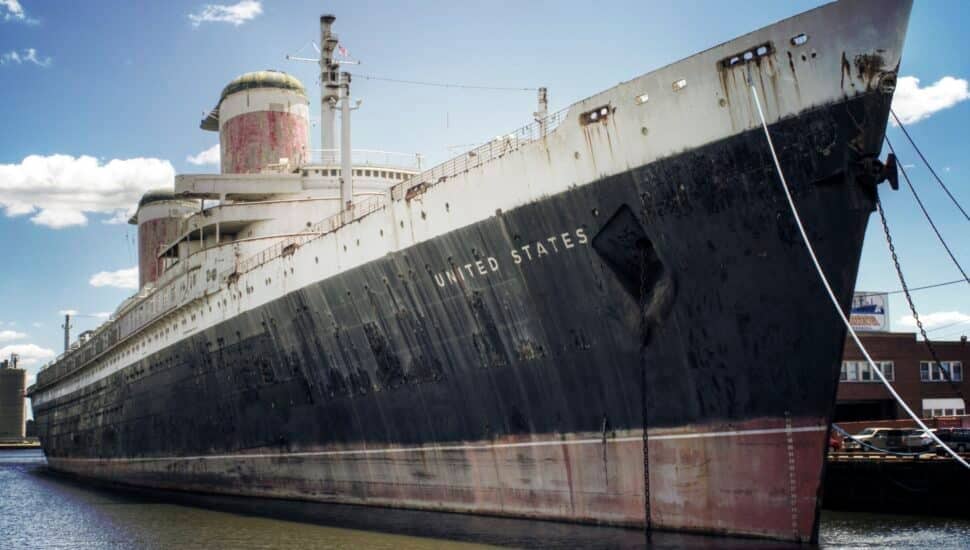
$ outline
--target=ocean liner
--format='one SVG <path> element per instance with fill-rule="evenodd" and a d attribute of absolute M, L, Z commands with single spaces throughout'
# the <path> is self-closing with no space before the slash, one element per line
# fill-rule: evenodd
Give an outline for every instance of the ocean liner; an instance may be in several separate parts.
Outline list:
<path fill-rule="evenodd" d="M 297 79 L 273 70 L 247 74 L 231 81 L 200 127 L 220 133 L 222 175 L 177 175 L 173 189 L 145 194 L 132 220 L 138 227 L 140 288 L 97 330 L 86 333 L 40 373 L 29 394 L 49 468 L 84 478 L 163 489 L 560 520 L 804 541 L 816 541 L 826 445 L 845 334 L 805 251 L 775 170 L 755 103 L 756 93 L 807 231 L 844 310 L 849 308 L 867 221 L 889 168 L 878 161 L 911 6 L 909 1 L 855 0 L 827 4 L 622 83 L 550 115 L 542 89 L 535 122 L 428 169 L 417 157 L 350 149 L 351 77 L 335 58 L 334 16 L 321 16 L 321 150 L 308 149 L 308 94 Z"/>

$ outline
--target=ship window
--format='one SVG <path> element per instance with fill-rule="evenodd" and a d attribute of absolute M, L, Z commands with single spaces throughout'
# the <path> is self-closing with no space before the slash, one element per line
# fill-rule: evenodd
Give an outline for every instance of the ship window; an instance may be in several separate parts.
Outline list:
<path fill-rule="evenodd" d="M 649 98 L 647 93 L 643 93 L 643 94 L 638 95 L 635 99 L 636 104 L 640 105 L 645 103 L 647 102 Z"/>
<path fill-rule="evenodd" d="M 587 125 L 596 122 L 604 122 L 611 112 L 610 106 L 601 106 L 586 112 L 580 115 L 580 123 L 583 125 Z"/>
<path fill-rule="evenodd" d="M 681 79 L 676 81 L 672 84 L 673 91 L 679 91 L 687 87 L 687 83 L 686 79 Z"/>
<path fill-rule="evenodd" d="M 372 171 L 370 170 L 366 170 L 365 173 L 365 177 L 371 177 L 372 175 Z"/>
<path fill-rule="evenodd" d="M 360 177 L 361 175 L 361 170 L 357 169 L 354 169 L 353 171 L 353 175 L 356 176 Z"/>
<path fill-rule="evenodd" d="M 334 169 L 331 169 L 330 172 L 330 176 L 334 177 L 338 176 L 338 170 Z"/>
<path fill-rule="evenodd" d="M 380 173 L 380 177 L 383 178 L 387 178 L 387 172 L 385 171 L 381 171 Z"/>
<path fill-rule="evenodd" d="M 808 35 L 802 33 L 791 38 L 791 44 L 795 46 L 800 46 L 806 44 L 809 39 Z"/>

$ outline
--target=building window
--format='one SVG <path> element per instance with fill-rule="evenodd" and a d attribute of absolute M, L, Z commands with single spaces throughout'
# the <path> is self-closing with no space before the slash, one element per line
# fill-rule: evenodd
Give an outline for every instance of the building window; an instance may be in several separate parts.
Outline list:
<path fill-rule="evenodd" d="M 840 376 L 840 381 L 855 382 L 880 382 L 878 375 L 871 370 L 871 367 L 867 361 L 843 361 Z M 876 361 L 875 363 L 889 382 L 894 381 L 894 363 L 890 361 Z"/>
<path fill-rule="evenodd" d="M 858 377 L 857 362 L 851 361 L 843 362 L 842 370 L 846 372 L 845 380 L 850 381 L 857 381 Z"/>
<path fill-rule="evenodd" d="M 894 381 L 894 366 L 893 362 L 889 361 L 879 362 L 881 371 L 888 381 Z"/>
<path fill-rule="evenodd" d="M 932 398 L 923 400 L 922 405 L 924 417 L 957 416 L 963 416 L 966 412 L 965 404 L 962 398 Z"/>
<path fill-rule="evenodd" d="M 948 381 L 959 382 L 963 380 L 962 373 L 962 362 L 958 361 L 942 361 L 938 364 L 928 361 L 921 361 L 920 366 L 920 380 L 926 382 L 944 382 Z"/>

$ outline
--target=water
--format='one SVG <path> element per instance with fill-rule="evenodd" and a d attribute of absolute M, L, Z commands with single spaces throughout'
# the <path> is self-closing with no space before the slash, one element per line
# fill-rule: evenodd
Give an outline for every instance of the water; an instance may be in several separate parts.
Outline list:
<path fill-rule="evenodd" d="M 48 473 L 40 450 L 0 451 L 0 549 L 41 548 L 99 549 L 226 548 L 373 548 L 378 549 L 477 548 L 496 546 L 576 548 L 581 547 L 645 547 L 643 534 L 633 530 L 427 512 L 399 511 L 361 507 L 124 490 L 120 491 L 91 487 Z M 823 547 L 842 548 L 928 547 L 945 548 L 970 547 L 970 520 L 884 515 L 824 512 L 820 536 Z M 655 533 L 649 542 L 652 548 L 778 548 L 777 542 Z"/>

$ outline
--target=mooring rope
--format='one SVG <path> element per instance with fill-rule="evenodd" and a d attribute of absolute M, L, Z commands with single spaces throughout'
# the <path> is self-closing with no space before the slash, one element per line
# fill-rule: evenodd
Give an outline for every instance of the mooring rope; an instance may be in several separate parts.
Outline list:
<path fill-rule="evenodd" d="M 793 199 L 774 146 L 756 88 L 749 80 L 749 85 L 778 176 L 803 242 L 834 308 L 847 330 L 872 369 L 892 396 L 914 421 L 921 428 L 938 444 L 966 468 L 970 469 L 970 465 L 958 454 L 948 446 L 933 432 L 927 427 L 898 394 L 875 363 L 854 330 L 839 303 L 822 268 L 807 234 Z"/>
<path fill-rule="evenodd" d="M 935 179 L 945 192 L 950 199 L 963 215 L 966 220 L 970 222 L 970 216 L 942 180 L 924 155 L 911 136 L 905 126 L 893 110 L 890 110 L 891 115 L 909 142 L 920 157 Z"/>

